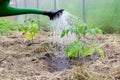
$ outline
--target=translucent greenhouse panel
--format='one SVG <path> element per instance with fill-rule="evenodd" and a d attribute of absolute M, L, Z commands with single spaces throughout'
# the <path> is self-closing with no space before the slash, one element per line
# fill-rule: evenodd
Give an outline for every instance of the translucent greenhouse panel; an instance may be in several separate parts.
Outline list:
<path fill-rule="evenodd" d="M 38 0 L 39 2 L 39 9 L 48 10 L 53 10 L 54 8 L 54 0 Z"/>
<path fill-rule="evenodd" d="M 25 0 L 16 0 L 16 7 L 19 8 L 25 8 Z M 17 22 L 19 23 L 23 23 L 25 19 L 25 15 L 17 15 Z"/>
<path fill-rule="evenodd" d="M 101 17 L 103 16 L 106 17 L 103 15 L 110 15 L 111 13 L 112 12 L 108 12 L 111 10 L 107 7 L 110 5 L 111 0 L 86 0 L 86 10 L 87 14 L 86 12 L 87 22 L 96 24 L 96 23 L 100 22 Z"/>
<path fill-rule="evenodd" d="M 38 8 L 42 10 L 46 10 L 44 11 L 48 10 L 46 11 L 54 10 L 54 2 L 53 4 L 54 0 L 38 0 L 39 3 Z M 40 23 L 39 21 L 40 25 L 40 27 L 43 29 L 47 29 L 51 26 L 49 26 L 50 20 L 48 16 L 39 15 L 40 19 Z"/>
<path fill-rule="evenodd" d="M 37 9 L 37 7 L 39 4 L 38 2 L 37 4 L 38 0 L 33 0 L 35 1 L 31 0 L 26 0 L 24 1 L 25 3 L 25 7 L 28 8 L 32 8 Z M 30 18 L 38 15 L 34 14 L 28 14 L 27 13 L 26 18 Z"/>
<path fill-rule="evenodd" d="M 14 7 L 16 6 L 16 1 L 14 0 L 10 0 L 10 5 Z"/>
<path fill-rule="evenodd" d="M 58 0 L 58 8 L 60 9 L 64 9 L 70 13 L 80 18 L 81 20 L 82 18 L 82 0 Z"/>
<path fill-rule="evenodd" d="M 87 19 L 86 18 L 87 22 L 87 23 L 97 25 L 95 26 L 99 26 L 103 29 L 108 32 L 113 32 L 118 30 L 119 32 L 120 30 L 120 4 L 119 6 L 120 0 L 86 0 L 86 13 L 87 11 L 86 15 Z"/>

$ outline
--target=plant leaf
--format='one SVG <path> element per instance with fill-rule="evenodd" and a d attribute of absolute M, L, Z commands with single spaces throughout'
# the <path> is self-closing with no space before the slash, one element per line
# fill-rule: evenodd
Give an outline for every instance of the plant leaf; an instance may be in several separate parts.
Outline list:
<path fill-rule="evenodd" d="M 97 49 L 97 50 L 101 56 L 103 59 L 104 57 L 104 51 L 102 49 L 98 48 Z"/>
<path fill-rule="evenodd" d="M 92 28 L 91 30 L 90 28 L 90 32 L 92 36 L 93 34 L 95 37 L 96 34 L 96 30 Z"/>
<path fill-rule="evenodd" d="M 64 29 L 61 34 L 61 38 L 63 38 L 64 37 L 66 32 L 65 31 Z"/>
<path fill-rule="evenodd" d="M 102 30 L 98 28 L 96 28 L 96 32 L 100 34 L 103 34 Z"/>

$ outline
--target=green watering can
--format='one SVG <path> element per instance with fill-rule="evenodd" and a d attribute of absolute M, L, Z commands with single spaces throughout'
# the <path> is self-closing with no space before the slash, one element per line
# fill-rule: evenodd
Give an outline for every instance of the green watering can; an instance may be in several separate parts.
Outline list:
<path fill-rule="evenodd" d="M 0 0 L 0 17 L 9 16 L 17 15 L 24 14 L 39 14 L 49 16 L 50 20 L 52 20 L 56 18 L 60 17 L 64 10 L 63 9 L 56 11 L 45 11 L 37 9 L 21 8 L 17 8 L 11 7 L 9 3 L 10 3 L 10 0 Z"/>

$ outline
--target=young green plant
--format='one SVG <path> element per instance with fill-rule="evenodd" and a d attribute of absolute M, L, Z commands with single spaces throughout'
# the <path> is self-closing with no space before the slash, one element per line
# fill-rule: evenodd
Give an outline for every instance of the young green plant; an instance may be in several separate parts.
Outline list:
<path fill-rule="evenodd" d="M 67 29 L 63 30 L 61 34 L 61 37 L 64 37 L 66 34 L 66 37 L 69 33 L 74 34 L 77 36 L 77 40 L 73 41 L 71 44 L 69 44 L 66 50 L 66 52 L 65 52 L 67 57 L 78 57 L 83 56 L 81 57 L 86 57 L 91 55 L 97 50 L 102 57 L 104 57 L 104 53 L 102 49 L 98 47 L 91 46 L 84 43 L 81 39 L 81 38 L 85 38 L 85 36 L 89 33 L 91 35 L 96 35 L 98 33 L 102 34 L 102 31 L 98 28 L 91 25 L 90 26 L 86 24 L 82 24 L 78 22 L 73 24 L 72 22 L 72 26 Z"/>
<path fill-rule="evenodd" d="M 26 19 L 25 22 L 24 20 L 25 26 L 24 25 L 20 26 L 19 30 L 23 32 L 23 35 L 27 37 L 28 39 L 32 41 L 33 44 L 33 39 L 38 36 L 39 31 L 40 33 L 39 27 L 37 22 L 38 21 L 32 18 L 28 18 L 30 19 Z"/>

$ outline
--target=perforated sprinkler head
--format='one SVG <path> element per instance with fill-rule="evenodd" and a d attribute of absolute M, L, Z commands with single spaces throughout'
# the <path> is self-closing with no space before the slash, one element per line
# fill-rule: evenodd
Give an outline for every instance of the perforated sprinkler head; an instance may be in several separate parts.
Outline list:
<path fill-rule="evenodd" d="M 60 9 L 62 10 L 54 11 L 48 11 L 44 12 L 44 15 L 48 15 L 51 21 L 52 20 L 58 18 L 61 16 L 64 10 L 65 9 Z"/>

